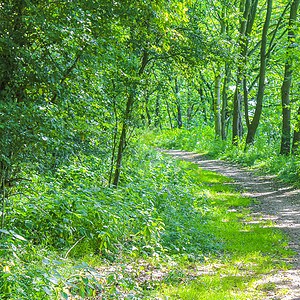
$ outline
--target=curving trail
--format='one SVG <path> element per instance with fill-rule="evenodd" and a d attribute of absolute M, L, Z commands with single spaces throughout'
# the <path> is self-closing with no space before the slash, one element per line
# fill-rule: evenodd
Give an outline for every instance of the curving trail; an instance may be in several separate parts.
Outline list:
<path fill-rule="evenodd" d="M 277 288 L 287 290 L 286 295 L 271 297 L 267 299 L 273 299 L 300 300 L 300 190 L 276 181 L 272 176 L 259 176 L 248 170 L 247 169 L 229 162 L 218 160 L 211 160 L 204 155 L 178 150 L 169 150 L 154 148 L 157 150 L 173 156 L 179 159 L 192 162 L 197 164 L 203 169 L 218 173 L 233 179 L 234 183 L 243 195 L 257 199 L 259 203 L 252 206 L 253 214 L 261 217 L 265 220 L 271 220 L 275 222 L 277 227 L 284 231 L 290 238 L 289 247 L 294 250 L 296 254 L 293 258 L 292 265 L 292 269 L 275 274 L 270 275 L 266 274 L 268 282 L 274 282 Z"/>

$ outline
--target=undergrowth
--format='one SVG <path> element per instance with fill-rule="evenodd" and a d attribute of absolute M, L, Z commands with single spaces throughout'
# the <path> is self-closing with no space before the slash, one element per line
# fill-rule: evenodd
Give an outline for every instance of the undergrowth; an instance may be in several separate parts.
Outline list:
<path fill-rule="evenodd" d="M 146 143 L 156 147 L 171 149 L 179 149 L 189 151 L 193 151 L 205 154 L 214 158 L 224 159 L 236 162 L 248 167 L 250 167 L 262 172 L 277 175 L 279 179 L 299 186 L 300 178 L 300 163 L 299 154 L 289 156 L 279 155 L 280 149 L 280 140 L 266 135 L 261 135 L 257 137 L 255 143 L 245 149 L 245 140 L 239 142 L 237 146 L 233 146 L 229 137 L 226 142 L 216 138 L 213 129 L 208 126 L 198 127 L 189 129 L 180 129 L 157 131 L 149 131 L 143 136 Z"/>
<path fill-rule="evenodd" d="M 255 288 L 255 282 L 264 274 L 273 270 L 287 268 L 282 259 L 290 256 L 284 236 L 271 225 L 252 221 L 247 207 L 252 203 L 251 199 L 241 197 L 230 185 L 230 179 L 200 169 L 192 163 L 176 161 L 146 147 L 141 144 L 126 162 L 119 189 L 109 189 L 102 168 L 102 161 L 96 157 L 74 157 L 70 165 L 61 167 L 54 175 L 42 176 L 35 172 L 30 186 L 20 186 L 17 193 L 10 197 L 6 211 L 4 227 L 1 231 L 0 299 L 72 299 L 76 296 L 80 299 L 149 299 L 225 299 L 244 299 L 245 295 L 264 295 L 264 290 Z"/>

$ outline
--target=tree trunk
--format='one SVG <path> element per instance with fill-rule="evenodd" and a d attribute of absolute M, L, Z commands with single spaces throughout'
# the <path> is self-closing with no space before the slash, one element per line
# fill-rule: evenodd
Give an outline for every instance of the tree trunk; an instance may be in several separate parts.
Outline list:
<path fill-rule="evenodd" d="M 179 129 L 182 128 L 183 123 L 182 122 L 182 117 L 181 106 L 178 102 L 177 107 L 177 117 L 178 127 Z"/>
<path fill-rule="evenodd" d="M 286 60 L 285 67 L 284 78 L 281 89 L 282 114 L 282 126 L 281 147 L 280 154 L 286 155 L 290 155 L 291 132 L 291 128 L 290 121 L 291 117 L 290 98 L 290 90 L 292 81 L 293 71 L 293 53 L 291 53 L 295 47 L 294 45 L 295 43 L 296 35 L 294 31 L 294 28 L 297 17 L 297 11 L 299 6 L 300 0 L 294 0 L 291 6 L 290 12 L 288 38 L 288 43 L 289 45 L 286 52 Z"/>
<path fill-rule="evenodd" d="M 292 150 L 292 154 L 297 154 L 298 151 L 300 147 L 300 106 L 299 106 L 297 114 L 297 118 L 294 131 L 293 139 Z"/>
<path fill-rule="evenodd" d="M 214 108 L 214 112 L 215 132 L 215 136 L 220 138 L 221 134 L 221 111 L 220 113 L 221 107 L 221 65 L 218 61 L 215 74 L 214 95 L 214 104 L 213 102 Z M 220 19 L 219 19 L 221 27 L 220 34 L 222 38 L 225 38 L 224 34 L 226 30 L 225 13 L 224 7 L 220 15 Z"/>
<path fill-rule="evenodd" d="M 188 130 L 190 128 L 193 116 L 193 113 L 194 105 L 190 105 L 189 103 L 187 110 L 187 126 Z"/>
<path fill-rule="evenodd" d="M 191 104 L 190 97 L 190 88 L 188 85 L 187 92 L 187 96 L 188 98 L 187 103 L 188 101 L 187 113 L 186 124 L 188 125 L 186 125 L 189 130 L 189 126 L 190 127 L 193 115 L 193 112 L 194 104 Z"/>
<path fill-rule="evenodd" d="M 267 36 L 272 10 L 272 0 L 268 0 L 266 17 L 263 29 L 261 46 L 260 59 L 259 85 L 258 89 L 256 106 L 254 116 L 252 121 L 249 125 L 246 140 L 246 144 L 248 145 L 254 142 L 256 131 L 258 127 L 262 111 L 262 107 L 265 85 L 266 62 L 266 54 Z"/>
<path fill-rule="evenodd" d="M 204 118 L 205 123 L 207 123 L 207 119 L 206 104 L 204 99 L 203 90 L 201 86 L 199 91 L 200 95 L 200 98 L 203 106 L 202 111 Z"/>
<path fill-rule="evenodd" d="M 177 124 L 179 129 L 182 128 L 182 115 L 180 102 L 179 95 L 179 91 L 178 80 L 175 76 L 175 93 L 177 105 Z"/>
<path fill-rule="evenodd" d="M 155 115 L 155 120 L 154 124 L 155 128 L 157 128 L 160 122 L 159 109 L 160 111 L 159 95 L 157 95 L 156 100 Z"/>
<path fill-rule="evenodd" d="M 127 100 L 125 113 L 123 119 L 121 133 L 119 141 L 118 150 L 114 175 L 113 182 L 113 186 L 117 188 L 119 181 L 121 170 L 122 159 L 123 157 L 124 151 L 126 144 L 126 139 L 127 131 L 129 124 L 131 116 L 131 111 L 133 106 L 135 94 L 135 91 L 137 87 L 136 84 L 133 84 L 132 88 Z M 146 50 L 145 50 L 143 54 L 141 66 L 138 73 L 138 76 L 141 76 L 145 68 L 149 61 L 149 59 L 148 61 L 149 56 Z"/>
<path fill-rule="evenodd" d="M 200 96 L 201 103 L 200 107 L 202 108 L 202 114 L 204 118 L 205 123 L 207 123 L 207 118 L 206 105 L 204 96 L 203 91 L 202 85 L 201 84 L 199 88 L 197 87 L 195 88 L 198 93 Z"/>
<path fill-rule="evenodd" d="M 215 76 L 214 98 L 214 112 L 215 132 L 215 136 L 217 137 L 221 136 L 221 123 L 220 108 L 221 94 L 220 89 L 221 91 L 221 68 L 219 63 L 218 65 Z"/>
<path fill-rule="evenodd" d="M 226 63 L 225 66 L 225 74 L 223 86 L 222 97 L 222 101 L 221 120 L 221 132 L 222 140 L 226 140 L 226 117 L 228 102 L 227 98 L 228 84 L 230 80 L 230 69 L 228 63 Z"/>
<path fill-rule="evenodd" d="M 126 137 L 128 124 L 130 116 L 130 112 L 133 104 L 133 100 L 134 98 L 133 94 L 130 94 L 127 101 L 126 105 L 126 109 L 124 119 L 122 125 L 121 135 L 120 137 L 116 162 L 116 166 L 114 176 L 113 182 L 113 186 L 117 188 L 119 180 L 120 177 L 121 167 L 124 149 L 125 149 Z"/>
<path fill-rule="evenodd" d="M 149 95 L 147 95 L 145 101 L 145 109 L 147 117 L 148 126 L 150 127 L 151 125 L 151 118 L 148 106 L 149 100 Z"/>
<path fill-rule="evenodd" d="M 168 118 L 169 116 L 170 129 L 173 130 L 173 127 L 171 115 L 169 105 L 167 100 L 165 100 L 167 108 Z"/>
<path fill-rule="evenodd" d="M 242 80 L 241 78 L 243 70 L 242 69 L 241 63 L 238 63 L 237 74 L 236 86 L 233 103 L 234 107 L 233 106 L 232 140 L 233 144 L 237 144 L 238 140 L 242 137 L 242 131 L 241 129 L 242 125 L 240 119 L 241 115 L 241 107 L 242 109 L 240 93 Z M 247 23 L 248 18 L 250 13 L 250 0 L 246 0 L 246 2 L 241 0 L 240 11 L 244 13 L 240 21 L 239 42 L 239 46 L 241 54 L 241 57 L 245 57 L 245 51 L 247 51 L 246 45 L 247 41 L 246 35 Z"/>

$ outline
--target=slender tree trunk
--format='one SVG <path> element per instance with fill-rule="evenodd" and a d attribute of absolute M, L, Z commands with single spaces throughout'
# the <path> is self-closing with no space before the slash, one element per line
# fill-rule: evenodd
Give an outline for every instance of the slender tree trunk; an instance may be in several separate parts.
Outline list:
<path fill-rule="evenodd" d="M 191 104 L 190 97 L 190 89 L 189 86 L 187 90 L 188 100 L 187 116 L 187 128 L 189 128 L 191 124 L 193 111 L 194 106 L 195 105 Z"/>
<path fill-rule="evenodd" d="M 4 227 L 5 212 L 6 202 L 6 194 L 4 181 L 2 181 L 2 205 L 1 214 L 2 212 L 1 217 L 1 228 L 3 231 Z"/>
<path fill-rule="evenodd" d="M 160 113 L 159 115 L 160 110 L 159 95 L 157 95 L 156 100 L 155 115 L 155 125 L 154 123 L 155 128 L 157 128 L 160 122 Z"/>
<path fill-rule="evenodd" d="M 221 67 L 219 63 L 218 65 L 215 76 L 214 96 L 214 112 L 215 132 L 215 136 L 217 137 L 221 136 L 221 117 L 220 113 L 221 97 Z"/>
<path fill-rule="evenodd" d="M 182 128 L 183 123 L 182 122 L 182 117 L 181 106 L 178 102 L 177 107 L 177 117 L 178 127 L 179 129 Z"/>
<path fill-rule="evenodd" d="M 189 103 L 187 110 L 187 128 L 189 128 L 191 123 L 192 113 L 193 108 Z"/>
<path fill-rule="evenodd" d="M 245 70 L 247 63 L 247 53 L 249 41 L 249 37 L 252 31 L 253 26 L 257 9 L 258 0 L 248 0 L 244 1 L 240 2 L 245 4 L 243 5 L 241 4 L 240 9 L 241 13 L 243 10 L 243 17 L 240 23 L 240 38 L 239 44 L 241 61 L 238 65 L 237 72 L 237 78 L 236 89 L 234 97 L 233 122 L 233 144 L 237 144 L 238 140 L 242 138 L 243 134 L 243 126 L 242 105 L 243 99 L 242 101 L 241 88 L 246 89 L 247 83 L 245 77 Z"/>
<path fill-rule="evenodd" d="M 173 127 L 171 115 L 168 101 L 166 100 L 165 100 L 167 108 L 168 118 L 169 116 L 170 129 L 173 130 Z"/>
<path fill-rule="evenodd" d="M 149 95 L 147 95 L 145 101 L 145 109 L 147 118 L 147 122 L 149 127 L 151 126 L 151 117 L 148 106 L 149 100 Z"/>
<path fill-rule="evenodd" d="M 238 141 L 242 136 L 240 120 L 241 111 L 240 90 L 239 92 L 241 81 L 239 77 L 241 75 L 238 75 L 234 97 L 233 104 L 234 105 L 233 112 L 233 120 L 232 127 L 233 125 L 232 132 L 232 141 L 235 146 L 238 142 Z"/>
<path fill-rule="evenodd" d="M 177 124 L 179 129 L 182 128 L 182 115 L 180 102 L 179 95 L 179 89 L 178 80 L 175 76 L 175 91 L 177 106 Z"/>
<path fill-rule="evenodd" d="M 233 106 L 232 140 L 233 144 L 237 144 L 239 139 L 242 137 L 242 132 L 241 128 L 242 126 L 240 118 L 241 118 L 241 111 L 242 107 L 241 103 L 240 90 L 241 90 L 243 66 L 239 62 L 238 64 L 237 73 L 236 86 L 233 103 L 234 107 Z M 250 7 L 251 0 L 241 1 L 240 12 L 243 12 L 243 15 L 240 21 L 239 42 L 240 53 L 242 58 L 245 56 L 246 46 L 246 40 L 247 40 L 246 36 L 247 22 L 250 12 L 251 5 Z M 241 4 L 244 3 L 244 5 Z"/>
<path fill-rule="evenodd" d="M 221 107 L 221 65 L 218 61 L 215 74 L 214 95 L 214 104 L 213 102 L 214 108 L 214 112 L 215 132 L 215 136 L 220 138 L 221 134 L 221 111 L 220 113 Z M 224 7 L 220 15 L 220 23 L 221 27 L 220 34 L 222 38 L 225 38 L 224 35 L 226 28 L 225 16 L 225 12 Z"/>
<path fill-rule="evenodd" d="M 254 116 L 252 121 L 249 125 L 246 140 L 246 144 L 248 145 L 254 142 L 256 131 L 258 127 L 262 111 L 262 107 L 265 85 L 266 62 L 267 60 L 266 53 L 267 37 L 270 21 L 272 10 L 272 0 L 267 0 L 267 12 L 265 21 L 263 29 L 261 46 L 260 59 L 259 85 L 258 89 L 256 106 Z"/>
<path fill-rule="evenodd" d="M 225 66 L 225 74 L 223 86 L 222 95 L 222 101 L 221 120 L 221 130 L 222 140 L 226 140 L 226 116 L 228 103 L 227 96 L 228 86 L 230 79 L 230 69 L 228 63 L 226 63 Z"/>
<path fill-rule="evenodd" d="M 207 118 L 206 105 L 202 87 L 201 84 L 199 88 L 196 88 L 196 91 L 199 93 L 200 97 L 201 103 L 200 107 L 202 108 L 202 114 L 204 118 L 205 123 L 207 123 Z"/>
<path fill-rule="evenodd" d="M 203 106 L 202 111 L 204 118 L 205 123 L 207 123 L 207 119 L 206 104 L 204 99 L 203 90 L 201 86 L 199 91 L 200 95 L 200 98 Z"/>
<path fill-rule="evenodd" d="M 126 139 L 127 131 L 130 121 L 131 115 L 131 111 L 133 106 L 135 95 L 135 91 L 137 87 L 135 83 L 132 87 L 132 90 L 128 96 L 125 113 L 123 119 L 121 133 L 119 141 L 118 150 L 116 161 L 116 165 L 114 175 L 113 182 L 113 186 L 116 187 L 118 186 L 121 170 L 122 159 L 123 157 L 124 151 L 126 144 Z M 148 59 L 149 57 L 147 51 L 145 50 L 143 54 L 141 67 L 140 68 L 137 76 L 141 76 L 145 68 L 149 61 Z"/>
<path fill-rule="evenodd" d="M 111 161 L 110 170 L 108 183 L 110 188 L 111 187 L 111 183 L 112 179 L 114 165 L 115 155 L 116 148 L 117 142 L 116 144 L 118 132 L 118 116 L 116 108 L 116 102 L 114 98 L 113 100 L 113 107 L 115 118 L 115 123 L 113 137 L 113 146 L 111 158 Z"/>
<path fill-rule="evenodd" d="M 300 148 L 300 105 L 297 112 L 297 114 L 296 118 L 297 118 L 294 131 L 292 147 L 292 152 L 293 154 L 297 154 L 297 153 Z"/>
<path fill-rule="evenodd" d="M 285 67 L 284 78 L 281 89 L 282 114 L 282 126 L 281 147 L 280 154 L 286 155 L 290 155 L 291 132 L 291 128 L 290 121 L 291 117 L 290 98 L 290 90 L 292 81 L 293 71 L 293 53 L 291 53 L 295 47 L 294 45 L 295 43 L 296 35 L 294 31 L 294 28 L 297 17 L 297 13 L 300 1 L 300 0 L 294 0 L 291 6 L 290 13 L 289 23 L 288 40 L 289 45 L 286 52 L 286 60 Z"/>
<path fill-rule="evenodd" d="M 130 94 L 127 100 L 125 116 L 124 115 L 124 120 L 122 124 L 121 136 L 120 136 L 118 148 L 118 152 L 116 161 L 116 165 L 113 182 L 113 186 L 117 187 L 118 185 L 119 180 L 120 176 L 123 154 L 125 147 L 128 124 L 130 116 L 130 112 L 133 104 L 133 100 L 134 98 L 133 94 Z"/>

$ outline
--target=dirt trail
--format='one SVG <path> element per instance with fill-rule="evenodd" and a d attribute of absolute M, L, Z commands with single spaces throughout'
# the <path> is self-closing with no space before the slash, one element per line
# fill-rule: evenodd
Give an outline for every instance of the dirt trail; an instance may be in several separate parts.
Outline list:
<path fill-rule="evenodd" d="M 195 163 L 205 170 L 213 171 L 226 176 L 232 178 L 238 189 L 242 191 L 242 194 L 259 200 L 259 204 L 253 205 L 253 214 L 261 216 L 265 220 L 270 219 L 276 223 L 276 227 L 281 228 L 290 238 L 290 248 L 294 250 L 296 254 L 291 263 L 293 267 L 288 271 L 278 273 L 280 274 L 266 275 L 265 280 L 275 283 L 278 290 L 286 290 L 286 294 L 278 296 L 278 292 L 270 292 L 267 299 L 273 299 L 300 300 L 300 191 L 277 181 L 271 176 L 259 176 L 248 170 L 238 165 L 232 163 L 219 160 L 212 160 L 203 155 L 179 150 L 167 150 L 157 149 L 157 150 L 176 157 L 180 159 Z"/>

